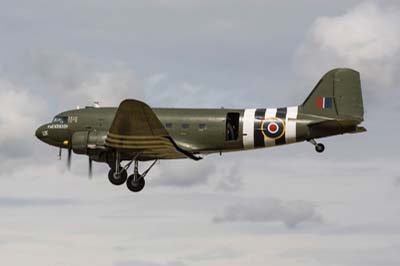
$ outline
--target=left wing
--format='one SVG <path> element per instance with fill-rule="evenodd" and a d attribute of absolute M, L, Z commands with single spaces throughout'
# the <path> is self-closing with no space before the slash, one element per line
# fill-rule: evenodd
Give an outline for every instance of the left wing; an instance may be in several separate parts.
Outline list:
<path fill-rule="evenodd" d="M 133 154 L 140 153 L 140 158 L 145 160 L 160 159 L 165 159 L 190 158 L 196 160 L 202 159 L 196 156 L 192 153 L 181 148 L 176 144 L 163 125 L 150 107 L 146 104 L 137 100 L 129 99 L 123 101 L 120 105 L 117 111 L 105 142 L 108 147 Z"/>

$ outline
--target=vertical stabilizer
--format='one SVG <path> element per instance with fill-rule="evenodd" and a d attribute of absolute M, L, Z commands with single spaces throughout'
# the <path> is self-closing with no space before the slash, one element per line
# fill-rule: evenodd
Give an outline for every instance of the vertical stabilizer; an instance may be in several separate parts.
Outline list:
<path fill-rule="evenodd" d="M 357 71 L 350 69 L 342 68 L 332 70 L 325 74 L 315 87 L 311 93 L 300 107 L 303 113 L 324 117 L 336 119 L 363 121 L 363 117 L 364 113 L 360 77 L 359 73 Z"/>

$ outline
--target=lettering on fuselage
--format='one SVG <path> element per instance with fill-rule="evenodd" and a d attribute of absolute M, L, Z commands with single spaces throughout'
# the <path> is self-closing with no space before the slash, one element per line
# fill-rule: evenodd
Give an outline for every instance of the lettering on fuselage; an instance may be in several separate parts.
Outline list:
<path fill-rule="evenodd" d="M 78 123 L 78 116 L 69 116 L 68 119 L 68 123 Z"/>
<path fill-rule="evenodd" d="M 68 125 L 66 124 L 52 124 L 47 126 L 49 130 L 50 129 L 68 129 Z"/>

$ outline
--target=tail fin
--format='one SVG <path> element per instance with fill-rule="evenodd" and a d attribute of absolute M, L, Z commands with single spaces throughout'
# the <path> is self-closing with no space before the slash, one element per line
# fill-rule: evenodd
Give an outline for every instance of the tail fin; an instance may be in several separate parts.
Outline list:
<path fill-rule="evenodd" d="M 311 93 L 300 107 L 303 113 L 336 119 L 353 120 L 359 122 L 363 121 L 364 112 L 361 88 L 360 76 L 358 72 L 351 69 L 342 68 L 332 70 L 325 74 L 315 87 Z"/>

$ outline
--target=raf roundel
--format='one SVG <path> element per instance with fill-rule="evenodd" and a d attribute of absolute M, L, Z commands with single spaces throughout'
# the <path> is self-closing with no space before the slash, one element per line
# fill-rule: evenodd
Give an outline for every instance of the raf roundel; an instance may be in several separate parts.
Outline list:
<path fill-rule="evenodd" d="M 278 118 L 268 118 L 263 121 L 261 125 L 261 129 L 263 134 L 266 138 L 275 139 L 282 137 L 285 132 L 285 125 L 284 121 Z"/>

